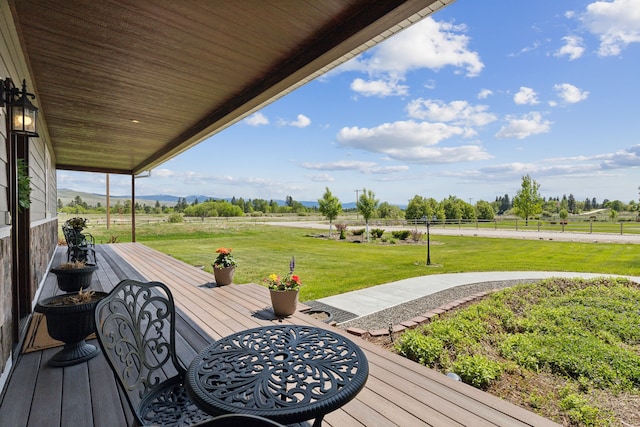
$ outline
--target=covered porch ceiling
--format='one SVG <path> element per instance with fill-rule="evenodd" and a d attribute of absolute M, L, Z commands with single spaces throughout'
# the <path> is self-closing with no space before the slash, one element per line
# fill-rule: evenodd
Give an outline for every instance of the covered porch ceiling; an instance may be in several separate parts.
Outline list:
<path fill-rule="evenodd" d="M 171 1 L 149 0 L 8 0 L 32 78 L 30 89 L 38 96 L 35 102 L 42 112 L 39 133 L 54 147 L 56 168 L 83 171 L 137 174 L 155 167 L 271 102 L 399 31 L 445 6 L 455 0 L 189 0 Z"/>

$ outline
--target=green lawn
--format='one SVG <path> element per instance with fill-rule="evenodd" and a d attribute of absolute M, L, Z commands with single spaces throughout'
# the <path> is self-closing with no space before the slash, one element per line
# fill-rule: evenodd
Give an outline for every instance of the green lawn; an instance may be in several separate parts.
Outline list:
<path fill-rule="evenodd" d="M 300 275 L 304 284 L 301 293 L 301 301 L 310 300 L 407 278 L 432 274 L 478 271 L 502 271 L 533 270 L 592 272 L 640 276 L 639 245 L 588 243 L 450 236 L 431 236 L 431 254 L 432 266 L 426 267 L 426 243 L 408 244 L 357 243 L 313 237 L 324 231 L 241 223 L 236 221 L 215 222 L 171 224 L 161 223 L 138 225 L 136 240 L 193 265 L 203 265 L 209 272 L 218 247 L 231 247 L 239 264 L 234 281 L 238 283 L 261 283 L 262 279 L 272 273 L 287 274 L 292 255 L 296 260 L 296 273 Z M 114 236 L 118 236 L 118 241 L 130 241 L 130 225 L 112 226 L 109 231 L 103 226 L 93 226 L 88 229 L 96 238 L 97 243 L 106 243 Z"/>

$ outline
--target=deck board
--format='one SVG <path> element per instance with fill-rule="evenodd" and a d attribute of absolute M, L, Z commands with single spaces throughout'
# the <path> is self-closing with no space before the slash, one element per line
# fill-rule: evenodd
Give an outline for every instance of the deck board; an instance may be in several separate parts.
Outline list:
<path fill-rule="evenodd" d="M 343 408 L 326 415 L 323 423 L 324 427 L 377 426 L 462 426 L 558 426 L 552 422 L 523 409 L 447 377 L 335 328 L 335 332 L 343 334 L 358 343 L 368 357 L 371 374 L 363 391 Z M 237 331 L 278 322 L 286 324 L 302 324 L 325 328 L 331 327 L 301 312 L 307 307 L 301 304 L 297 313 L 285 319 L 276 319 L 271 310 L 268 289 L 256 284 L 231 285 L 219 287 L 215 285 L 213 275 L 137 243 L 122 243 L 97 246 L 99 269 L 94 276 L 93 289 L 108 291 L 125 278 L 148 281 L 157 280 L 169 286 L 175 299 L 178 316 L 176 328 L 178 354 L 186 366 L 200 350 L 213 340 Z M 0 423 L 15 426 L 102 426 L 129 425 L 133 418 L 127 403 L 119 389 L 104 357 L 100 355 L 86 363 L 64 368 L 50 368 L 45 363 L 57 349 L 20 355 L 0 405 Z M 59 293 L 53 274 L 48 274 L 40 298 Z M 67 258 L 64 249 L 58 249 L 55 262 Z"/>

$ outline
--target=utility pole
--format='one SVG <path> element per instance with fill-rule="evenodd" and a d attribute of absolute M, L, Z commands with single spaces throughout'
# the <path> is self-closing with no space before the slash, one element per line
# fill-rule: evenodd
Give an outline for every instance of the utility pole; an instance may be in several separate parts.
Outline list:
<path fill-rule="evenodd" d="M 358 208 L 357 206 L 358 202 L 359 198 L 358 200 L 358 195 L 360 190 L 356 189 L 355 191 L 356 195 L 356 220 L 358 220 Z"/>

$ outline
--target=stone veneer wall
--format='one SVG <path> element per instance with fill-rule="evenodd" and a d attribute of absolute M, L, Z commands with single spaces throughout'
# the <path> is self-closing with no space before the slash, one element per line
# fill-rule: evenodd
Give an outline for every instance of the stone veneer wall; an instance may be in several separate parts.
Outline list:
<path fill-rule="evenodd" d="M 54 254 L 58 243 L 58 238 L 57 229 L 58 223 L 57 218 L 50 221 L 42 223 L 37 226 L 31 228 L 30 236 L 31 244 L 31 285 L 30 294 L 35 295 L 38 287 L 47 273 L 47 269 L 49 262 Z"/>
<path fill-rule="evenodd" d="M 3 279 L 0 288 L 0 372 L 4 372 L 6 364 L 9 359 L 13 344 L 12 299 L 12 288 L 11 284 L 12 264 L 11 237 L 0 239 L 0 275 Z"/>
<path fill-rule="evenodd" d="M 0 275 L 3 279 L 0 285 L 0 373 L 4 372 L 6 364 L 10 357 L 13 349 L 13 319 L 12 306 L 13 302 L 12 289 L 12 262 L 11 237 L 0 239 Z M 30 242 L 31 246 L 31 269 L 30 294 L 35 295 L 38 287 L 46 275 L 49 262 L 55 251 L 57 244 L 57 218 L 31 228 Z"/>

